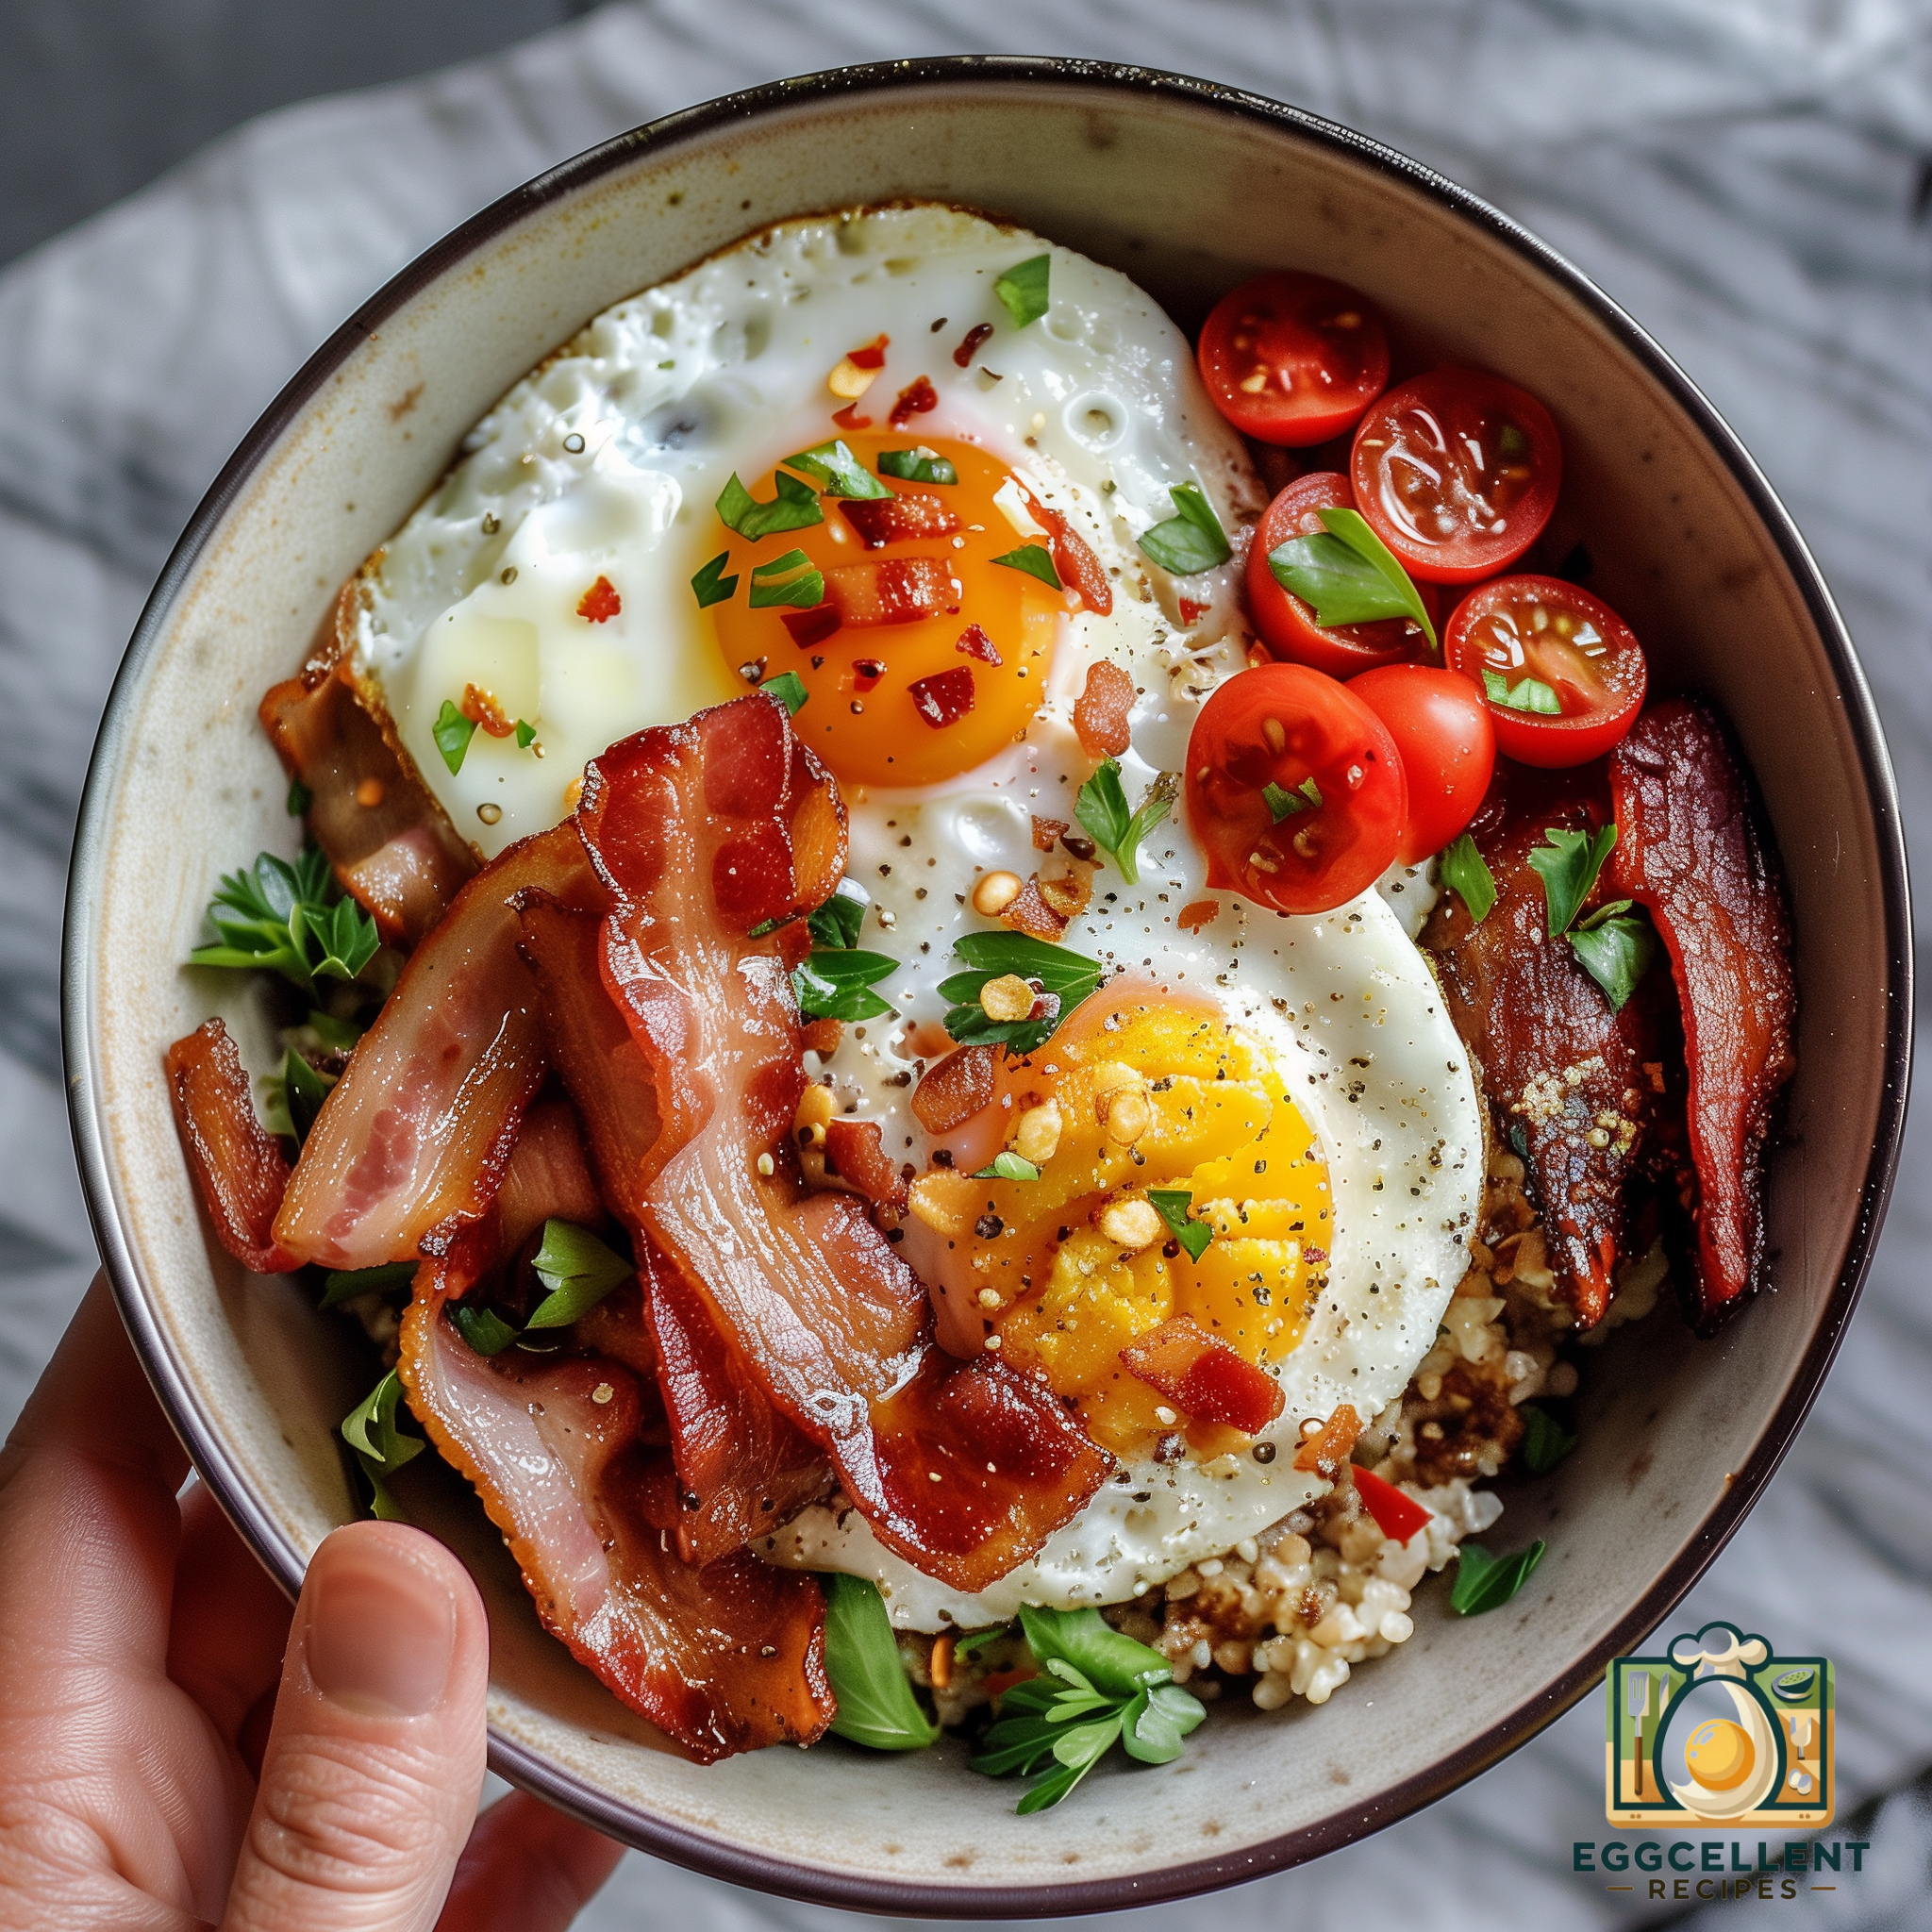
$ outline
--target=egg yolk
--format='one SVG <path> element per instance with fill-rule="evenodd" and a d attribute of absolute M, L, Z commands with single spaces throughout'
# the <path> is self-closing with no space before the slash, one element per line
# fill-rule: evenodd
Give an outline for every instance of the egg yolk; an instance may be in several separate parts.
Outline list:
<path fill-rule="evenodd" d="M 1025 731 L 1042 697 L 1061 619 L 1077 603 L 1073 594 L 996 558 L 1046 539 L 1022 536 L 993 497 L 1011 478 L 1008 467 L 971 442 L 918 434 L 917 419 L 905 428 L 846 431 L 842 440 L 860 464 L 892 492 L 891 501 L 820 495 L 823 523 L 746 541 L 714 527 L 702 549 L 708 561 L 721 533 L 730 540 L 724 574 L 742 579 L 734 595 L 710 607 L 717 644 L 733 673 L 753 683 L 793 672 L 808 693 L 793 727 L 842 782 L 883 787 L 924 788 L 974 768 Z M 824 594 L 811 606 L 753 605 L 754 572 L 796 551 L 805 560 L 765 580 L 775 589 L 820 574 Z M 951 464 L 958 480 L 937 485 L 880 474 L 877 458 L 886 451 L 926 451 Z M 772 472 L 749 485 L 759 504 L 773 501 L 777 485 Z"/>
<path fill-rule="evenodd" d="M 1709 1790 L 1725 1790 L 1737 1788 L 1751 1774 L 1756 1763 L 1756 1750 L 1745 1728 L 1732 1720 L 1718 1719 L 1701 1724 L 1691 1735 L 1686 1746 L 1686 1766 L 1692 1778 Z"/>
<path fill-rule="evenodd" d="M 1186 1316 L 1257 1367 L 1281 1361 L 1298 1343 L 1325 1276 L 1332 1210 L 1325 1164 L 1277 1063 L 1258 1039 L 1228 1024 L 1215 1008 L 1154 999 L 1105 1008 L 1093 1019 L 1083 1007 L 1016 1079 L 1011 1141 L 1024 1145 L 1029 1109 L 1058 1108 L 1058 1137 L 1036 1181 L 973 1180 L 969 1227 L 977 1302 L 1013 1367 L 1037 1371 L 1075 1407 L 1093 1441 L 1120 1456 L 1145 1456 L 1179 1429 L 1196 1457 L 1213 1457 L 1245 1440 L 1227 1428 L 1182 1418 L 1120 1360 L 1123 1348 L 1169 1317 Z M 1163 1224 L 1156 1240 L 1136 1245 L 1119 1238 L 1135 1221 L 1108 1210 L 1146 1200 L 1150 1190 L 1184 1190 L 1214 1237 L 1193 1260 Z"/>

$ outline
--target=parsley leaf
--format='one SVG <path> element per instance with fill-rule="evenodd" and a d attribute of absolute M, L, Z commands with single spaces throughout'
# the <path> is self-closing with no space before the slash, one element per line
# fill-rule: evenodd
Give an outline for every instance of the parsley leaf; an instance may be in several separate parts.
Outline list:
<path fill-rule="evenodd" d="M 822 573 L 811 567 L 805 552 L 796 548 L 774 559 L 753 566 L 748 600 L 752 608 L 786 606 L 800 608 L 814 608 L 824 597 L 824 581 Z"/>
<path fill-rule="evenodd" d="M 1576 1447 L 1576 1438 L 1567 1430 L 1545 1409 L 1534 1403 L 1524 1403 L 1518 1408 L 1526 1424 L 1521 1453 L 1530 1474 L 1541 1475 L 1552 1470 Z"/>
<path fill-rule="evenodd" d="M 818 946 L 835 950 L 856 946 L 860 936 L 866 910 L 870 903 L 869 894 L 858 881 L 848 876 L 841 878 L 832 894 L 808 917 L 808 928 Z"/>
<path fill-rule="evenodd" d="M 1505 1557 L 1493 1557 L 1478 1544 L 1465 1542 L 1459 1546 L 1457 1572 L 1451 1594 L 1451 1606 L 1457 1615 L 1475 1616 L 1500 1607 L 1518 1592 L 1541 1560 L 1547 1546 L 1541 1538 L 1524 1549 Z"/>
<path fill-rule="evenodd" d="M 816 493 L 808 484 L 780 471 L 775 476 L 776 492 L 772 503 L 759 505 L 734 472 L 716 502 L 717 512 L 726 526 L 752 542 L 765 536 L 818 525 L 824 522 L 824 512 Z"/>
<path fill-rule="evenodd" d="M 289 1047 L 280 1072 L 270 1080 L 269 1124 L 271 1131 L 287 1133 L 303 1145 L 324 1102 L 336 1082 L 335 1076 L 320 1073 L 299 1053 Z"/>
<path fill-rule="evenodd" d="M 783 459 L 786 465 L 814 478 L 826 495 L 854 499 L 891 498 L 893 492 L 863 467 L 842 439 L 836 439 Z"/>
<path fill-rule="evenodd" d="M 578 1320 L 637 1272 L 633 1262 L 614 1251 L 586 1227 L 553 1217 L 545 1223 L 543 1240 L 532 1261 L 533 1270 L 549 1291 L 530 1316 L 525 1327 L 539 1329 L 567 1326 Z"/>
<path fill-rule="evenodd" d="M 340 1432 L 356 1456 L 373 1492 L 372 1510 L 378 1519 L 406 1522 L 408 1517 L 388 1488 L 388 1479 L 427 1446 L 423 1438 L 402 1434 L 396 1416 L 404 1394 L 396 1369 L 391 1369 L 364 1400 L 342 1422 Z"/>
<path fill-rule="evenodd" d="M 1175 575 L 1196 575 L 1227 561 L 1232 551 L 1217 514 L 1197 484 L 1188 483 L 1170 489 L 1176 515 L 1152 527 L 1139 539 L 1139 547 L 1155 564 Z"/>
<path fill-rule="evenodd" d="M 1149 1188 L 1147 1196 L 1174 1238 L 1192 1260 L 1198 1260 L 1213 1238 L 1212 1223 L 1189 1217 L 1193 1198 L 1191 1190 L 1183 1188 L 1160 1189 Z"/>
<path fill-rule="evenodd" d="M 1054 591 L 1061 591 L 1063 586 L 1049 551 L 1040 543 L 1030 543 L 991 558 L 994 564 L 1014 568 L 1033 576 Z"/>
<path fill-rule="evenodd" d="M 515 725 L 515 740 L 519 749 L 528 749 L 538 736 L 535 725 L 525 720 L 517 719 Z"/>
<path fill-rule="evenodd" d="M 1606 994 L 1613 1012 L 1620 1010 L 1655 959 L 1656 938 L 1649 920 L 1624 899 L 1598 908 L 1566 936 L 1579 962 Z"/>
<path fill-rule="evenodd" d="M 1271 781 L 1263 787 L 1263 798 L 1269 808 L 1273 822 L 1278 824 L 1287 817 L 1305 810 L 1321 808 L 1324 799 L 1312 774 L 1291 791 Z"/>
<path fill-rule="evenodd" d="M 787 671 L 764 679 L 758 688 L 784 705 L 789 713 L 795 716 L 808 701 L 809 694 L 796 672 Z"/>
<path fill-rule="evenodd" d="M 1104 971 L 1100 963 L 1068 949 L 1018 933 L 971 933 L 955 941 L 955 950 L 971 970 L 948 976 L 937 990 L 950 1004 L 941 1024 L 958 1043 L 1003 1044 L 1010 1055 L 1024 1056 L 1037 1050 L 1057 1029 L 1063 1015 L 1099 987 Z M 977 1002 L 987 981 L 1011 974 L 1030 981 L 1049 996 L 1050 1012 L 1041 1018 L 994 1023 Z"/>
<path fill-rule="evenodd" d="M 869 988 L 899 972 L 900 961 L 886 955 L 842 949 L 816 949 L 792 974 L 792 985 L 804 1019 L 826 1018 L 856 1022 L 895 1014 L 896 1009 Z"/>
<path fill-rule="evenodd" d="M 237 969 L 258 968 L 276 972 L 312 996 L 318 975 L 353 981 L 375 956 L 380 944 L 374 920 L 350 898 L 340 894 L 325 855 L 310 845 L 291 863 L 263 852 L 251 870 L 224 875 L 208 908 L 208 920 L 219 937 L 217 942 L 195 949 L 189 957 L 192 965 Z"/>
<path fill-rule="evenodd" d="M 740 578 L 735 573 L 727 576 L 723 574 L 730 556 L 728 550 L 709 560 L 691 577 L 691 582 L 698 606 L 702 608 L 729 600 L 737 589 Z"/>
<path fill-rule="evenodd" d="M 451 1309 L 452 1319 L 466 1342 L 477 1355 L 488 1357 L 500 1353 L 516 1340 L 518 1332 L 491 1309 L 464 1301 L 454 1305 Z"/>
<path fill-rule="evenodd" d="M 994 291 L 1015 327 L 1024 327 L 1046 313 L 1049 307 L 1051 254 L 1041 254 L 1014 266 L 1000 276 L 995 283 Z"/>
<path fill-rule="evenodd" d="M 1011 1150 L 1004 1150 L 997 1154 L 990 1166 L 974 1172 L 972 1178 L 997 1178 L 1016 1182 L 1034 1182 L 1041 1178 L 1040 1167 Z"/>
<path fill-rule="evenodd" d="M 1493 908 L 1497 895 L 1493 875 L 1470 834 L 1464 831 L 1444 850 L 1439 862 L 1442 883 L 1463 899 L 1474 922 L 1480 924 Z"/>
<path fill-rule="evenodd" d="M 1161 773 L 1150 783 L 1138 808 L 1129 813 L 1121 781 L 1119 760 L 1108 758 L 1079 791 L 1074 807 L 1076 819 L 1101 848 L 1110 853 L 1127 883 L 1138 883 L 1138 850 L 1144 837 L 1168 817 L 1181 786 L 1178 774 Z"/>
<path fill-rule="evenodd" d="M 1437 645 L 1436 634 L 1425 606 L 1404 567 L 1358 513 L 1352 508 L 1331 508 L 1318 511 L 1326 534 L 1292 539 L 1267 554 L 1270 572 L 1283 588 L 1313 607 L 1319 625 L 1332 626 L 1406 617 L 1419 625 L 1432 647 Z"/>
<path fill-rule="evenodd" d="M 1502 675 L 1487 669 L 1481 674 L 1486 696 L 1491 702 L 1509 708 L 1536 714 L 1559 716 L 1563 713 L 1560 702 L 1552 687 L 1526 675 L 1512 688 Z"/>
<path fill-rule="evenodd" d="M 902 480 L 945 486 L 956 485 L 958 481 L 957 469 L 951 460 L 922 445 L 914 449 L 882 451 L 876 459 L 879 474 Z"/>
<path fill-rule="evenodd" d="M 872 1749 L 892 1751 L 924 1749 L 937 1740 L 941 1727 L 924 1713 L 912 1690 L 882 1598 L 872 1581 L 848 1574 L 829 1574 L 819 1578 L 825 1596 L 824 1663 L 838 1704 L 832 1733 Z"/>
<path fill-rule="evenodd" d="M 298 777 L 291 781 L 286 801 L 286 809 L 289 816 L 299 817 L 307 813 L 313 801 L 312 790 Z"/>
<path fill-rule="evenodd" d="M 432 737 L 451 774 L 458 774 L 477 726 L 475 722 L 462 713 L 452 700 L 445 698 L 432 727 Z"/>
<path fill-rule="evenodd" d="M 1549 938 L 1554 939 L 1565 933 L 1575 919 L 1619 836 L 1615 821 L 1609 821 L 1593 835 L 1581 829 L 1545 828 L 1546 844 L 1530 851 L 1527 861 L 1544 880 Z"/>
<path fill-rule="evenodd" d="M 325 1291 L 318 1307 L 326 1309 L 366 1293 L 384 1291 L 411 1285 L 419 1265 L 411 1260 L 352 1271 L 331 1271 L 325 1276 Z"/>

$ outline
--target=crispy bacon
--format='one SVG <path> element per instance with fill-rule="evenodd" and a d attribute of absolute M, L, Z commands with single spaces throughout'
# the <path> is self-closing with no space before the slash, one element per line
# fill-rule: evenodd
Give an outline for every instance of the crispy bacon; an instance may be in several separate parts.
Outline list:
<path fill-rule="evenodd" d="M 880 1123 L 836 1116 L 825 1124 L 824 1157 L 827 1173 L 849 1182 L 866 1200 L 895 1212 L 902 1212 L 907 1205 L 908 1180 L 884 1148 Z"/>
<path fill-rule="evenodd" d="M 1069 919 L 1055 908 L 1043 894 L 1040 874 L 1034 873 L 1023 885 L 1020 891 L 999 913 L 1000 922 L 1011 929 L 1049 942 L 1058 942 L 1063 937 Z"/>
<path fill-rule="evenodd" d="M 841 621 L 838 608 L 827 600 L 806 610 L 781 612 L 781 620 L 794 642 L 802 649 L 808 649 L 834 635 L 841 627 Z"/>
<path fill-rule="evenodd" d="M 551 1217 L 594 1226 L 604 1211 L 574 1109 L 562 1099 L 547 1099 L 530 1108 L 524 1117 L 496 1197 L 497 1241 L 502 1253 L 512 1255 Z"/>
<path fill-rule="evenodd" d="M 933 729 L 942 729 L 957 722 L 974 708 L 974 678 L 969 667 L 956 667 L 912 681 L 908 688 L 918 714 Z"/>
<path fill-rule="evenodd" d="M 1222 1424 L 1253 1435 L 1266 1428 L 1281 1412 L 1285 1400 L 1280 1383 L 1185 1315 L 1164 1321 L 1137 1338 L 1120 1352 L 1120 1359 L 1136 1377 L 1151 1386 L 1191 1421 Z"/>
<path fill-rule="evenodd" d="M 1695 1305 L 1699 1324 L 1708 1328 L 1757 1283 L 1764 1259 L 1762 1150 L 1784 1086 L 1796 1069 L 1793 1037 L 1796 1006 L 1790 921 L 1769 843 L 1760 836 L 1747 781 L 1711 712 L 1681 699 L 1650 706 L 1609 758 L 1609 783 L 1620 836 L 1608 864 L 1611 891 L 1647 908 L 1668 951 L 1681 1006 L 1689 1074 L 1688 1136 L 1700 1187 L 1695 1220 Z"/>
<path fill-rule="evenodd" d="M 789 890 L 779 888 L 782 857 L 800 850 L 796 828 L 829 787 L 781 708 L 755 696 L 635 736 L 591 763 L 578 824 L 617 906 L 604 926 L 601 973 L 652 1073 L 662 1128 L 625 1212 L 701 1292 L 722 1329 L 736 1341 L 774 1406 L 828 1454 L 843 1489 L 886 1545 L 955 1588 L 978 1590 L 1030 1556 L 1091 1493 L 1108 1466 L 1045 1390 L 987 1358 L 962 1364 L 934 1347 L 927 1293 L 851 1195 L 802 1192 L 789 1132 L 806 1082 L 783 930 L 751 940 L 770 907 L 812 905 L 802 858 Z M 725 858 L 755 849 L 770 889 L 753 905 L 727 884 Z M 811 874 L 821 899 L 839 874 L 815 863 Z"/>
<path fill-rule="evenodd" d="M 1332 1482 L 1337 1480 L 1361 1432 L 1362 1422 L 1352 1405 L 1345 1403 L 1338 1405 L 1322 1427 L 1301 1442 L 1292 1464 L 1299 1471 L 1320 1474 Z"/>
<path fill-rule="evenodd" d="M 569 823 L 513 846 L 468 884 L 436 929 L 410 958 L 392 994 L 321 1109 L 275 1220 L 275 1238 L 290 1255 L 333 1268 L 355 1269 L 415 1257 L 433 1230 L 447 1238 L 491 1208 L 523 1113 L 545 1071 L 534 987 L 515 947 L 520 930 L 511 902 L 520 891 L 540 887 L 581 904 L 602 899 Z"/>
<path fill-rule="evenodd" d="M 1091 664 L 1072 718 L 1082 748 L 1092 758 L 1117 757 L 1127 749 L 1130 741 L 1129 719 L 1136 693 L 1132 677 L 1120 666 L 1103 658 Z"/>
<path fill-rule="evenodd" d="M 824 570 L 825 600 L 842 625 L 856 629 L 913 624 L 949 609 L 957 610 L 959 591 L 945 559 L 919 555 L 902 558 L 873 559 Z"/>
<path fill-rule="evenodd" d="M 286 769 L 311 792 L 308 821 L 341 885 L 375 917 L 384 939 L 408 946 L 420 941 L 477 867 L 475 858 L 398 746 L 391 729 L 366 708 L 354 683 L 344 650 L 343 629 L 355 587 L 345 591 L 332 652 L 311 663 L 299 677 L 273 687 L 260 701 L 259 719 Z"/>
<path fill-rule="evenodd" d="M 275 1241 L 274 1223 L 291 1172 L 278 1141 L 262 1125 L 254 1109 L 248 1075 L 223 1021 L 215 1017 L 168 1049 L 165 1063 L 177 1125 L 190 1169 L 216 1236 L 230 1255 L 254 1273 L 282 1273 L 298 1263 Z"/>
<path fill-rule="evenodd" d="M 1064 586 L 1074 591 L 1084 608 L 1099 615 L 1110 614 L 1113 600 L 1107 572 L 1097 556 L 1071 525 L 1065 515 L 1045 506 L 1021 485 L 1030 513 L 1048 535 L 1054 564 Z"/>
<path fill-rule="evenodd" d="M 920 493 L 883 498 L 841 501 L 840 509 L 869 550 L 881 548 L 890 543 L 949 536 L 962 528 L 960 519 L 941 496 Z"/>
<path fill-rule="evenodd" d="M 1601 1321 L 1613 1291 L 1615 1268 L 1631 1249 L 1636 1187 L 1668 1154 L 1675 1136 L 1676 1099 L 1659 1072 L 1675 1061 L 1674 1005 L 1663 974 L 1648 974 L 1618 1013 L 1563 941 L 1549 941 L 1544 883 L 1527 861 L 1548 828 L 1599 826 L 1608 815 L 1609 802 L 1601 764 L 1546 775 L 1515 767 L 1499 806 L 1488 808 L 1471 831 L 1496 882 L 1497 902 L 1480 925 L 1473 923 L 1459 895 L 1443 895 L 1424 938 L 1436 954 L 1451 1018 L 1480 1066 L 1497 1134 L 1524 1158 L 1543 1217 L 1550 1264 L 1581 1328 Z M 1600 880 L 1591 903 L 1606 896 Z"/>
<path fill-rule="evenodd" d="M 696 1568 L 679 1557 L 675 1531 L 658 1520 L 669 1474 L 666 1457 L 641 1440 L 649 1403 L 636 1374 L 615 1359 L 592 1356 L 537 1360 L 513 1350 L 491 1360 L 475 1355 L 444 1317 L 445 1291 L 437 1263 L 425 1264 L 402 1330 L 401 1374 L 413 1410 L 442 1455 L 473 1483 L 518 1562 L 543 1624 L 615 1693 L 704 1762 L 778 1741 L 810 1742 L 823 1733 L 836 1709 L 824 1668 L 824 1598 L 812 1578 L 771 1568 L 742 1550 Z"/>
<path fill-rule="evenodd" d="M 995 1094 L 998 1051 L 991 1046 L 970 1043 L 946 1054 L 924 1072 L 913 1092 L 910 1105 L 914 1116 L 928 1135 L 939 1137 L 950 1133 L 992 1103 Z"/>

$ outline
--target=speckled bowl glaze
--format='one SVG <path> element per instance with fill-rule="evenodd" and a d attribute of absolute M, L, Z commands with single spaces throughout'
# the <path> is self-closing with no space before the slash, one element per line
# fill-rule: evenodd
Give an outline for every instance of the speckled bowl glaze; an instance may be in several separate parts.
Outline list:
<path fill-rule="evenodd" d="M 1798 534 L 1738 441 L 1651 341 L 1577 273 L 1493 210 L 1390 150 L 1273 102 L 1163 74 L 1070 62 L 958 59 L 841 71 L 730 97 L 626 135 L 543 176 L 479 215 L 401 274 L 316 355 L 249 435 L 183 536 L 130 644 L 94 755 L 72 873 L 65 973 L 68 1072 L 79 1165 L 125 1322 L 197 1466 L 264 1561 L 291 1591 L 316 1541 L 356 1512 L 334 1426 L 366 1384 L 369 1362 L 297 1283 L 243 1276 L 204 1233 L 159 1071 L 164 1044 L 220 1008 L 265 1063 L 266 1025 L 243 993 L 183 968 L 216 874 L 292 841 L 279 769 L 254 719 L 258 692 L 300 661 L 341 581 L 436 481 L 464 432 L 513 380 L 601 308 L 776 218 L 901 195 L 953 200 L 1013 217 L 1137 278 L 1186 325 L 1254 270 L 1289 264 L 1343 276 L 1377 300 L 1413 350 L 1488 364 L 1547 401 L 1565 439 L 1565 517 L 1589 532 L 1598 588 L 1647 641 L 1657 683 L 1710 692 L 1731 718 L 1763 787 L 1795 903 L 1803 1032 L 1788 1136 L 1771 1169 L 1772 1287 L 1713 1342 L 1693 1342 L 1669 1314 L 1612 1339 L 1583 1388 L 1584 1447 L 1545 1480 L 1506 1483 L 1507 1543 L 1549 1538 L 1535 1582 L 1504 1613 L 1456 1621 L 1441 1587 L 1420 1592 L 1416 1635 L 1328 1705 L 1265 1715 L 1231 1698 L 1172 1767 L 1096 1774 L 1063 1810 L 1016 1818 L 1013 1786 L 970 1775 L 956 1745 L 908 1757 L 777 1748 L 703 1770 L 683 1760 L 541 1633 L 509 1560 L 462 1484 L 424 1457 L 411 1507 L 472 1563 L 493 1623 L 492 1761 L 503 1774 L 639 1847 L 750 1886 L 868 1909 L 977 1916 L 1055 1914 L 1168 1898 L 1251 1877 L 1346 1843 L 1436 1798 L 1520 1743 L 1587 1690 L 1686 1591 L 1757 1497 L 1811 1403 L 1857 1299 L 1896 1159 L 1906 1086 L 1910 997 L 1905 867 L 1892 782 L 1874 709 L 1849 641 Z"/>

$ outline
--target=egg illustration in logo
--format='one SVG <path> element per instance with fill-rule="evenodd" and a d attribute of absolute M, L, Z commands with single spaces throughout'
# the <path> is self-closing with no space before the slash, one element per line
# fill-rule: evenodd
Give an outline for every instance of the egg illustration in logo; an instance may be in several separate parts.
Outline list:
<path fill-rule="evenodd" d="M 1746 1672 L 1770 1655 L 1758 1639 L 1738 1640 L 1723 1625 L 1693 1639 L 1681 1639 L 1672 1648 L 1672 1661 L 1694 1674 L 1664 1714 L 1656 1760 L 1660 1780 L 1687 1811 L 1711 1822 L 1744 1816 L 1761 1805 L 1776 1788 L 1780 1773 L 1780 1741 L 1776 1721 Z M 1716 1635 L 1716 1643 L 1700 1644 L 1705 1635 Z"/>

